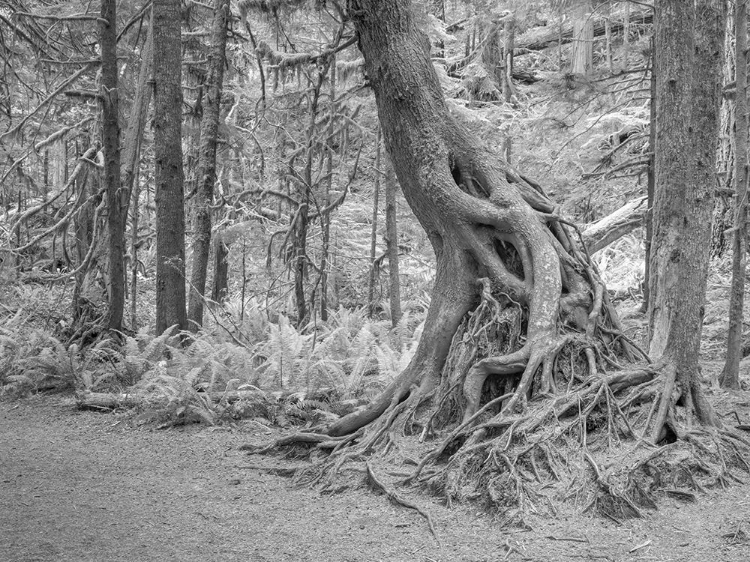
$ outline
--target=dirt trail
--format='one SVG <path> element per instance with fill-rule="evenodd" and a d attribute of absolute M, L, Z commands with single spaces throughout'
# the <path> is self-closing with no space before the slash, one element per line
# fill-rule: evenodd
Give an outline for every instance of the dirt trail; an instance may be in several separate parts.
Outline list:
<path fill-rule="evenodd" d="M 441 542 L 439 547 L 422 518 L 412 511 L 395 507 L 379 496 L 360 490 L 325 497 L 312 490 L 291 488 L 287 479 L 244 468 L 253 462 L 236 447 L 274 437 L 252 422 L 235 430 L 199 427 L 162 431 L 132 429 L 111 415 L 74 411 L 72 398 L 34 398 L 18 402 L 0 401 L 0 561 L 258 561 L 451 561 L 530 560 L 534 561 L 611 560 L 750 561 L 750 513 L 750 484 L 707 493 L 694 505 L 665 500 L 659 512 L 620 525 L 587 515 L 561 515 L 558 519 L 533 521 L 533 531 L 500 531 L 487 516 L 478 517 L 464 509 L 449 510 L 421 495 L 411 498 L 431 511 Z"/>

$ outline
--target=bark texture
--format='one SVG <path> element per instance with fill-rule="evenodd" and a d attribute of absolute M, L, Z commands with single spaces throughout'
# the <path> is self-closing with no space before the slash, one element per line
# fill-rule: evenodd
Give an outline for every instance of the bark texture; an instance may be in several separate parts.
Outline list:
<path fill-rule="evenodd" d="M 181 126 L 182 118 L 180 0 L 155 0 L 153 4 L 153 42 L 154 96 L 155 112 L 154 123 L 156 234 L 157 265 L 156 270 L 156 332 L 161 333 L 175 324 L 181 329 L 187 329 L 185 302 L 185 232 Z"/>
<path fill-rule="evenodd" d="M 701 392 L 698 359 L 708 270 L 721 81 L 721 58 L 723 54 L 725 5 L 724 0 L 699 0 L 687 4 L 678 0 L 662 0 L 656 4 L 656 91 L 657 113 L 655 175 L 655 193 L 650 271 L 650 356 L 663 358 L 675 366 L 678 392 L 689 412 L 694 410 L 701 423 L 716 423 L 711 409 Z M 665 390 L 664 403 L 674 400 Z"/>
<path fill-rule="evenodd" d="M 592 16 L 591 12 L 592 8 L 589 0 L 585 0 L 578 3 L 573 16 L 574 20 L 573 25 L 573 50 L 571 68 L 571 73 L 588 76 L 592 70 L 593 52 L 594 29 Z"/>
<path fill-rule="evenodd" d="M 386 211 L 386 238 L 389 269 L 389 297 L 392 327 L 396 327 L 402 315 L 400 289 L 398 236 L 396 194 L 398 186 L 396 176 L 389 158 L 386 157 L 385 162 L 386 166 L 384 179 L 385 187 Z"/>
<path fill-rule="evenodd" d="M 101 5 L 100 36 L 101 54 L 102 58 L 100 102 L 102 114 L 102 147 L 104 159 L 103 179 L 107 195 L 108 219 L 108 291 L 109 303 L 107 329 L 121 332 L 124 311 L 125 291 L 124 253 L 125 245 L 124 236 L 126 212 L 125 199 L 120 188 L 120 157 L 118 113 L 119 109 L 118 96 L 117 42 L 116 33 L 116 0 L 103 0 Z"/>
<path fill-rule="evenodd" d="M 201 142 L 198 165 L 198 188 L 196 193 L 193 250 L 188 317 L 191 331 L 199 329 L 203 322 L 203 305 L 211 241 L 212 220 L 211 215 L 216 177 L 216 156 L 225 60 L 227 29 L 229 14 L 229 0 L 216 0 L 214 17 L 212 25 L 212 44 L 209 59 L 203 115 L 201 122 Z"/>

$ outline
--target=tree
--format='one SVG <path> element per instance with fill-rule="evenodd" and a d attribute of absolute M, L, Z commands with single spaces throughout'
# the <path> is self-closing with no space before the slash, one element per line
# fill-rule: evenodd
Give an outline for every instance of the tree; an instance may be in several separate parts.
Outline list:
<path fill-rule="evenodd" d="M 585 76 L 589 76 L 592 70 L 594 30 L 593 25 L 591 0 L 578 0 L 575 8 L 573 28 L 573 35 L 574 39 L 572 60 L 571 67 L 571 73 Z"/>
<path fill-rule="evenodd" d="M 185 234 L 181 127 L 182 115 L 180 0 L 155 0 L 153 4 L 153 14 L 154 129 L 157 268 L 156 275 L 156 332 L 161 333 L 175 324 L 181 329 L 187 328 L 185 304 Z"/>
<path fill-rule="evenodd" d="M 376 256 L 379 209 L 379 201 L 381 172 L 380 168 L 381 152 L 381 130 L 378 129 L 376 141 L 375 172 L 372 218 L 369 259 L 370 263 L 370 273 L 368 287 L 368 313 L 369 317 L 373 316 L 376 308 L 375 295 L 375 288 L 378 278 L 379 262 Z"/>
<path fill-rule="evenodd" d="M 468 313 L 483 305 L 511 311 L 520 303 L 528 312 L 525 342 L 510 339 L 499 345 L 506 353 L 491 354 L 473 365 L 464 385 L 465 417 L 471 417 L 477 409 L 484 380 L 491 374 L 518 380 L 515 392 L 503 409 L 513 411 L 527 403 L 527 393 L 547 392 L 555 386 L 551 363 L 569 337 L 558 331 L 558 313 L 571 325 L 595 335 L 589 314 L 615 324 L 617 320 L 603 298 L 603 287 L 554 214 L 554 207 L 538 186 L 481 148 L 469 131 L 448 112 L 436 74 L 431 66 L 426 40 L 415 24 L 407 1 L 358 2 L 354 20 L 377 105 L 387 149 L 406 199 L 432 242 L 437 257 L 437 271 L 432 300 L 420 344 L 412 362 L 381 397 L 364 410 L 343 418 L 329 429 L 332 435 L 344 435 L 376 419 L 390 404 L 409 396 L 410 403 L 417 404 L 440 385 L 440 376 L 453 339 Z M 538 366 L 545 364 L 543 380 L 531 385 Z"/>
<path fill-rule="evenodd" d="M 719 108 L 721 97 L 721 60 L 723 51 L 726 6 L 724 0 L 698 0 L 687 5 L 677 0 L 662 0 L 656 4 L 655 27 L 656 62 L 656 128 L 655 195 L 651 247 L 649 303 L 650 335 L 650 355 L 667 363 L 667 377 L 652 437 L 658 442 L 666 419 L 677 434 L 673 389 L 676 380 L 678 394 L 690 417 L 694 411 L 699 423 L 717 424 L 710 406 L 701 391 L 698 360 L 708 271 Z"/>
<path fill-rule="evenodd" d="M 212 44 L 209 56 L 208 75 L 205 86 L 206 97 L 201 125 L 201 144 L 198 165 L 198 185 L 194 228 L 193 255 L 188 316 L 191 330 L 196 330 L 203 324 L 203 303 L 211 242 L 211 208 L 213 204 L 214 186 L 216 179 L 216 154 L 225 61 L 227 26 L 229 18 L 229 0 L 216 0 L 212 28 Z"/>
<path fill-rule="evenodd" d="M 448 111 L 429 54 L 429 43 L 415 23 L 408 0 L 360 0 L 351 6 L 367 74 L 374 91 L 385 145 L 409 205 L 429 237 L 436 254 L 436 279 L 422 336 L 410 363 L 373 402 L 329 424 L 320 435 L 305 433 L 283 439 L 277 445 L 321 442 L 320 449 L 336 447 L 329 460 L 304 469 L 302 476 L 318 482 L 322 472 L 333 477 L 344 462 L 399 448 L 399 435 L 418 433 L 421 440 L 439 435 L 438 443 L 422 455 L 406 483 L 419 481 L 452 500 L 480 497 L 513 521 L 529 506 L 539 510 L 538 486 L 557 486 L 562 495 L 568 488 L 562 472 L 579 479 L 593 473 L 591 501 L 601 513 L 617 517 L 640 516 L 639 506 L 654 505 L 648 491 L 669 482 L 678 485 L 685 468 L 685 455 L 701 456 L 696 465 L 726 471 L 725 455 L 737 462 L 750 443 L 739 435 L 691 434 L 690 441 L 704 438 L 712 445 L 697 449 L 686 438 L 674 448 L 648 450 L 637 446 L 613 462 L 610 448 L 625 439 L 639 444 L 644 433 L 658 443 L 674 442 L 687 434 L 677 423 L 670 383 L 688 355 L 677 356 L 673 341 L 689 341 L 700 328 L 693 323 L 676 324 L 661 362 L 653 365 L 647 355 L 626 337 L 595 268 L 540 186 L 485 149 L 456 116 Z M 712 76 L 711 60 L 722 39 L 708 35 L 721 15 L 718 2 L 702 4 L 699 18 L 693 11 L 688 28 L 680 28 L 682 40 L 696 31 L 696 76 Z M 696 174 L 710 168 L 712 109 L 692 107 L 692 127 L 706 126 L 698 141 L 681 138 L 683 151 L 699 155 L 690 171 Z M 718 81 L 705 81 L 693 85 L 692 95 L 708 102 Z M 682 396 L 699 402 L 695 411 L 707 412 L 693 378 Z M 646 466 L 659 457 L 659 478 Z M 674 432 L 663 434 L 664 420 Z M 648 362 L 633 365 L 638 354 Z M 681 450 L 674 458 L 665 451 Z M 689 289 L 699 304 L 698 291 Z M 569 462 L 576 455 L 583 464 Z"/>
<path fill-rule="evenodd" d="M 736 121 L 735 134 L 735 173 L 734 177 L 735 191 L 735 208 L 733 242 L 732 281 L 729 310 L 729 326 L 726 363 L 720 378 L 721 387 L 739 390 L 739 368 L 742 355 L 744 292 L 746 269 L 746 245 L 747 183 L 748 165 L 747 150 L 748 138 L 747 77 L 747 0 L 736 0 L 735 5 L 735 70 L 736 94 L 735 117 Z"/>
<path fill-rule="evenodd" d="M 102 57 L 100 102 L 102 110 L 102 147 L 104 164 L 103 177 L 107 195 L 109 245 L 108 246 L 109 282 L 108 290 L 109 301 L 107 329 L 121 332 L 125 301 L 124 236 L 126 211 L 123 204 L 124 200 L 120 187 L 120 157 L 118 111 L 118 79 L 116 22 L 117 18 L 116 0 L 103 0 L 101 5 L 100 40 Z"/>

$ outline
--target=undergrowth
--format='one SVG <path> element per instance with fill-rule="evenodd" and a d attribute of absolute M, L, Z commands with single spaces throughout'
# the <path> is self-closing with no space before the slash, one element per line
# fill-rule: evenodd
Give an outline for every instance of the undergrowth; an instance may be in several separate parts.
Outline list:
<path fill-rule="evenodd" d="M 105 338 L 82 350 L 76 343 L 66 344 L 56 332 L 31 319 L 36 312 L 22 306 L 7 313 L 0 331 L 0 394 L 18 397 L 44 391 L 75 391 L 81 408 L 128 410 L 137 422 L 165 426 L 197 422 L 215 424 L 249 417 L 283 426 L 310 424 L 344 415 L 376 395 L 407 364 L 415 348 L 421 328 L 421 314 L 407 312 L 394 329 L 387 320 L 368 318 L 364 309 L 352 310 L 341 308 L 330 316 L 328 321 L 296 330 L 283 314 L 273 323 L 253 300 L 244 307 L 230 304 L 214 312 L 216 320 L 210 330 L 194 334 L 178 331 L 174 327 L 157 336 L 143 330 L 134 335 L 120 334 L 115 338 Z"/>

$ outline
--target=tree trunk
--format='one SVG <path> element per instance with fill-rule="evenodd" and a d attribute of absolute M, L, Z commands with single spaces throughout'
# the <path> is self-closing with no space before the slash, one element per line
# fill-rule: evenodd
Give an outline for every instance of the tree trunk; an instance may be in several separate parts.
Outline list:
<path fill-rule="evenodd" d="M 701 390 L 698 362 L 708 268 L 718 125 L 717 121 L 721 91 L 721 58 L 723 53 L 725 4 L 723 0 L 698 0 L 694 6 L 677 0 L 661 0 L 656 5 L 656 124 L 655 197 L 653 215 L 653 232 L 650 272 L 650 356 L 663 358 L 674 368 L 681 403 L 703 423 L 715 424 L 715 417 Z M 661 439 L 664 417 L 674 403 L 666 385 L 662 402 L 653 435 L 655 442 Z"/>
<path fill-rule="evenodd" d="M 626 2 L 625 7 L 625 13 L 623 25 L 623 62 L 622 69 L 626 71 L 629 67 L 630 41 L 630 26 L 632 19 L 630 2 Z"/>
<path fill-rule="evenodd" d="M 500 42 L 500 24 L 496 22 L 492 22 L 488 30 L 484 48 L 482 54 L 482 63 L 491 77 L 493 84 L 499 89 L 503 88 L 505 80 L 504 77 L 505 73 L 503 52 Z"/>
<path fill-rule="evenodd" d="M 130 250 L 131 282 L 131 300 L 130 304 L 131 330 L 137 331 L 137 288 L 138 254 L 139 205 L 140 193 L 139 174 L 141 149 L 143 134 L 146 125 L 152 92 L 152 88 L 149 83 L 152 78 L 153 58 L 153 36 L 149 25 L 148 35 L 141 51 L 141 64 L 135 99 L 130 110 L 130 115 L 124 141 L 123 150 L 122 186 L 125 193 L 125 213 L 130 208 L 131 216 L 131 246 Z"/>
<path fill-rule="evenodd" d="M 333 138 L 336 120 L 337 107 L 336 98 L 336 61 L 335 56 L 331 59 L 330 70 L 330 110 L 328 130 L 326 136 L 327 141 L 325 146 L 326 160 L 326 178 L 324 182 L 323 204 L 326 208 L 330 203 L 330 195 L 333 179 L 333 162 L 334 152 L 329 144 Z M 328 319 L 328 282 L 330 231 L 331 221 L 329 213 L 321 213 L 320 217 L 322 234 L 322 243 L 320 267 L 320 306 L 321 320 L 326 323 Z"/>
<path fill-rule="evenodd" d="M 739 368 L 742 355 L 743 317 L 746 263 L 747 197 L 748 158 L 747 151 L 748 140 L 747 67 L 747 0 L 735 0 L 735 49 L 736 57 L 735 66 L 736 78 L 735 116 L 736 121 L 735 136 L 735 194 L 734 198 L 735 208 L 733 243 L 732 279 L 729 309 L 729 325 L 726 362 L 720 378 L 722 388 L 739 389 Z"/>
<path fill-rule="evenodd" d="M 174 324 L 181 329 L 187 329 L 185 302 L 185 233 L 181 127 L 182 117 L 180 0 L 155 0 L 153 4 L 153 34 L 154 104 L 155 108 L 154 127 L 156 228 L 157 269 L 156 274 L 156 331 L 159 335 Z"/>
<path fill-rule="evenodd" d="M 379 211 L 380 171 L 381 147 L 381 131 L 379 127 L 376 139 L 375 174 L 371 233 L 370 248 L 370 273 L 368 287 L 368 316 L 372 318 L 375 307 L 374 298 L 377 279 L 378 265 L 376 262 L 377 228 Z"/>
<path fill-rule="evenodd" d="M 577 6 L 573 16 L 574 20 L 573 25 L 573 53 L 572 58 L 571 73 L 585 76 L 589 76 L 592 69 L 593 51 L 593 42 L 594 34 L 590 0 L 581 1 Z"/>
<path fill-rule="evenodd" d="M 109 301 L 107 325 L 108 331 L 121 332 L 124 311 L 125 291 L 124 251 L 125 247 L 124 236 L 126 213 L 123 196 L 120 187 L 120 158 L 118 110 L 118 83 L 116 21 L 116 0 L 103 0 L 101 4 L 101 19 L 99 23 L 99 31 L 102 63 L 101 68 L 101 80 L 100 103 L 102 114 L 102 148 L 104 159 L 103 178 L 107 195 L 108 221 L 108 291 Z"/>
<path fill-rule="evenodd" d="M 398 186 L 394 170 L 390 160 L 386 154 L 385 165 L 386 229 L 386 237 L 389 268 L 389 297 L 392 327 L 396 327 L 402 316 L 400 290 L 399 265 L 396 196 Z"/>
<path fill-rule="evenodd" d="M 502 160 L 482 149 L 477 139 L 448 112 L 436 74 L 429 58 L 429 43 L 414 23 L 409 2 L 386 0 L 375 2 L 354 2 L 354 19 L 366 67 L 375 95 L 385 144 L 406 199 L 429 238 L 436 253 L 436 277 L 431 303 L 418 347 L 408 367 L 366 408 L 346 416 L 328 428 L 331 435 L 345 435 L 377 419 L 388 407 L 408 397 L 412 406 L 437 390 L 454 335 L 473 309 L 476 318 L 495 305 L 523 323 L 524 339 L 502 338 L 490 352 L 471 361 L 463 383 L 464 419 L 470 419 L 478 409 L 484 383 L 488 376 L 507 377 L 515 390 L 503 406 L 503 413 L 524 410 L 529 396 L 556 388 L 552 362 L 568 337 L 557 329 L 565 323 L 596 338 L 598 321 L 617 324 L 610 308 L 602 304 L 603 286 L 553 214 L 553 206 L 535 183 L 530 183 Z M 592 375 L 597 369 L 592 349 L 586 353 Z"/>
<path fill-rule="evenodd" d="M 148 35 L 141 51 L 141 64 L 135 98 L 130 110 L 130 114 L 123 144 L 123 152 L 122 185 L 125 195 L 125 212 L 127 212 L 130 202 L 130 196 L 134 188 L 135 179 L 140 161 L 141 145 L 144 130 L 146 125 L 152 92 L 152 88 L 148 82 L 152 79 L 153 59 L 153 40 L 151 30 Z"/>
<path fill-rule="evenodd" d="M 512 78 L 514 69 L 515 29 L 515 16 L 511 14 L 504 18 L 504 36 L 503 57 L 504 63 L 502 89 L 504 101 L 507 103 L 511 102 L 513 94 Z"/>
<path fill-rule="evenodd" d="M 206 81 L 206 97 L 201 125 L 201 143 L 198 166 L 198 187 L 195 204 L 195 213 L 192 266 L 188 318 L 191 330 L 196 331 L 203 325 L 203 303 L 211 241 L 211 207 L 213 203 L 214 187 L 216 180 L 216 156 L 225 60 L 227 29 L 229 14 L 229 0 L 216 0 L 214 18 L 212 26 L 212 45 L 209 57 L 208 77 Z"/>
<path fill-rule="evenodd" d="M 221 303 L 227 298 L 228 284 L 228 265 L 229 246 L 222 240 L 221 236 L 216 236 L 214 242 L 215 242 L 214 263 L 214 279 L 211 299 L 216 302 Z"/>

